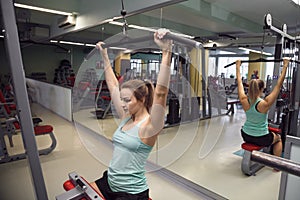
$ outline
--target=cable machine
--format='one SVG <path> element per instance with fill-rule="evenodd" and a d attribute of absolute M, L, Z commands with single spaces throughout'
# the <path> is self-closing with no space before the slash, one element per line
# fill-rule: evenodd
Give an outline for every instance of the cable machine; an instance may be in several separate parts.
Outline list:
<path fill-rule="evenodd" d="M 287 120 L 288 124 L 288 132 L 287 134 L 294 136 L 300 137 L 300 132 L 298 118 L 299 113 L 300 89 L 300 71 L 298 65 L 299 67 L 299 50 L 298 51 L 298 55 L 294 55 L 298 57 L 298 61 L 296 60 L 291 60 L 294 65 L 292 83 L 290 94 L 289 111 L 289 119 Z M 295 45 L 294 48 L 298 47 L 298 50 L 299 48 L 299 41 L 298 43 L 299 38 L 291 36 L 292 35 L 287 34 L 287 27 L 284 23 L 282 31 L 272 25 L 272 18 L 271 14 L 267 14 L 265 17 L 265 28 L 277 33 L 277 41 L 278 41 L 280 37 L 282 42 L 281 44 L 287 40 L 291 45 L 292 41 Z M 278 59 L 279 55 L 281 55 L 282 45 L 281 47 L 279 43 L 275 49 L 275 59 Z M 273 112 L 269 113 L 274 115 L 275 111 L 275 110 L 274 106 L 269 110 Z M 272 83 L 272 87 L 274 87 L 276 83 Z"/>

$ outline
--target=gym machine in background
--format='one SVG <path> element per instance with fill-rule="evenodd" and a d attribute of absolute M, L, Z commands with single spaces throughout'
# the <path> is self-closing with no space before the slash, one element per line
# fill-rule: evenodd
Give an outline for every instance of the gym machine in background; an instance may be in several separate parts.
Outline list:
<path fill-rule="evenodd" d="M 294 60 L 291 60 L 293 65 L 293 70 L 288 72 L 288 76 L 292 76 L 292 82 L 290 88 L 288 83 L 287 88 L 291 90 L 289 90 L 289 103 L 288 110 L 283 115 L 282 124 L 286 124 L 284 128 L 288 131 L 286 134 L 294 136 L 300 137 L 299 120 L 299 112 L 300 90 L 300 78 L 299 61 L 300 55 L 299 50 L 300 46 L 299 42 L 299 38 L 291 36 L 292 35 L 287 34 L 287 28 L 286 24 L 283 25 L 281 30 L 272 25 L 272 18 L 271 14 L 266 14 L 264 22 L 265 22 L 265 28 L 271 30 L 277 34 L 277 43 L 275 47 L 275 60 L 281 59 L 282 51 L 286 44 L 289 44 L 290 47 L 295 46 L 293 47 L 298 49 L 298 56 L 295 50 Z M 275 119 L 275 112 L 276 108 L 274 104 L 270 111 L 270 115 Z M 274 68 L 274 73 L 278 78 L 279 70 L 279 62 Z M 273 79 L 277 80 L 275 75 L 273 77 L 272 88 L 277 84 Z"/>

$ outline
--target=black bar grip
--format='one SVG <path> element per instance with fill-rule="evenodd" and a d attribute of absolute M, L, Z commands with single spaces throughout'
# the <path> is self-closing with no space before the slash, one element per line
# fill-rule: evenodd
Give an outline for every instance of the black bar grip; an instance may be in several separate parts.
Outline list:
<path fill-rule="evenodd" d="M 235 64 L 237 62 L 233 62 L 229 64 L 225 66 L 223 67 L 226 68 L 227 68 Z"/>
<path fill-rule="evenodd" d="M 83 180 L 77 179 L 76 178 L 76 183 L 79 185 L 82 190 L 86 190 L 87 186 L 81 181 Z"/>

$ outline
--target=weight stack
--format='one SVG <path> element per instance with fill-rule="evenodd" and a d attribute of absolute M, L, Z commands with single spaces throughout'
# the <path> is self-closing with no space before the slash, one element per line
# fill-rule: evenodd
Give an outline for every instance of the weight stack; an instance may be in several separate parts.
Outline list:
<path fill-rule="evenodd" d="M 179 102 L 178 98 L 170 98 L 169 101 L 169 112 L 167 116 L 167 122 L 168 124 L 172 124 L 179 123 L 180 122 L 179 113 Z"/>

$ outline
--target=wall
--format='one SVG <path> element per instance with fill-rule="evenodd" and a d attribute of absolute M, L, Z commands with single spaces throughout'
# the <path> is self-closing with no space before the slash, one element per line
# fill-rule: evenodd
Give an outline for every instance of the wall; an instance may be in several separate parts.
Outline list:
<path fill-rule="evenodd" d="M 62 87 L 60 86 L 47 83 L 27 78 L 26 81 L 29 86 L 33 92 L 35 96 L 35 101 L 41 105 L 57 114 L 62 117 L 70 121 L 72 121 L 72 90 L 69 88 Z"/>
<path fill-rule="evenodd" d="M 82 62 L 85 55 L 84 52 L 84 48 L 80 47 L 72 46 L 64 46 L 69 52 L 63 49 L 56 46 L 44 45 L 32 45 L 21 49 L 22 53 L 23 63 L 26 75 L 29 76 L 33 72 L 45 72 L 47 75 L 47 82 L 53 82 L 54 74 L 56 68 L 59 67 L 61 60 L 66 59 L 70 61 L 75 72 L 76 73 Z"/>
<path fill-rule="evenodd" d="M 55 69 L 60 65 L 60 61 L 67 58 L 71 62 L 73 70 L 74 70 L 76 74 L 85 56 L 91 49 L 88 49 L 81 47 L 67 45 L 69 46 L 62 46 L 70 51 L 68 52 L 63 49 L 56 46 L 48 45 L 28 45 L 21 49 L 23 64 L 26 77 L 28 76 L 33 72 L 45 72 L 47 75 L 47 82 L 53 82 L 54 75 Z M 0 72 L 0 76 L 4 82 L 4 75 L 10 73 L 10 67 L 6 53 L 3 39 L 0 39 L 0 68 L 1 68 Z"/>
<path fill-rule="evenodd" d="M 265 80 L 266 72 L 266 63 L 260 62 L 255 62 L 253 63 L 249 63 L 248 68 L 248 80 L 251 80 L 251 75 L 252 75 L 254 70 L 258 70 L 258 73 L 259 79 Z M 263 58 L 267 58 L 265 57 L 260 54 L 252 52 L 250 52 L 249 55 L 249 60 L 254 60 L 258 59 L 262 57 Z"/>

